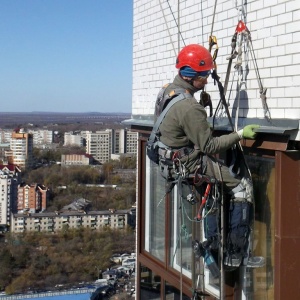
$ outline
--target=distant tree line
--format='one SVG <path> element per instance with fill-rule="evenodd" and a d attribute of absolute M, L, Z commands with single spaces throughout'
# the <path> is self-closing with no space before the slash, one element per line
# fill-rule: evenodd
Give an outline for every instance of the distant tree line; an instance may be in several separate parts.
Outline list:
<path fill-rule="evenodd" d="M 60 284 L 70 287 L 81 282 L 91 282 L 97 280 L 99 270 L 105 270 L 113 265 L 109 259 L 113 253 L 134 252 L 135 235 L 130 229 L 126 231 L 108 229 L 100 231 L 96 231 L 89 228 L 81 228 L 79 229 L 68 229 L 56 234 L 27 233 L 19 234 L 5 234 L 6 243 L 2 240 L 0 244 L 0 290 L 5 290 L 7 294 L 22 293 L 30 290 L 41 291 L 47 289 L 52 289 L 55 285 Z"/>

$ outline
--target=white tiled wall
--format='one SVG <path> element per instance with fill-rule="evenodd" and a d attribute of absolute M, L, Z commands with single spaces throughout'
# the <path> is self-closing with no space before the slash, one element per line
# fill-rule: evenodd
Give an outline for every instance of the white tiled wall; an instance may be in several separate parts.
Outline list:
<path fill-rule="evenodd" d="M 281 118 L 300 119 L 300 1 L 282 0 L 261 0 L 233 1 L 219 0 L 217 3 L 213 34 L 217 37 L 219 46 L 219 54 L 217 59 L 219 76 L 224 83 L 228 62 L 226 58 L 231 51 L 231 38 L 235 31 L 239 18 L 240 11 L 236 7 L 246 1 L 245 8 L 246 24 L 251 33 L 254 51 L 263 85 L 267 89 L 267 101 L 272 119 Z M 178 0 L 134 0 L 133 57 L 133 88 L 132 115 L 153 115 L 156 96 L 159 90 L 164 84 L 172 81 L 177 72 L 175 65 L 176 57 L 178 50 L 178 31 L 171 10 L 178 23 Z M 208 37 L 211 31 L 215 1 L 185 0 L 180 2 L 180 27 L 185 44 L 198 43 L 208 47 Z M 241 117 L 264 118 L 253 62 L 250 62 L 247 86 L 248 101 L 241 102 Z M 206 89 L 212 96 L 214 108 L 219 101 L 219 94 L 211 79 Z M 229 101 L 233 105 L 236 90 L 235 83 Z M 183 47 L 182 40 L 179 48 Z"/>

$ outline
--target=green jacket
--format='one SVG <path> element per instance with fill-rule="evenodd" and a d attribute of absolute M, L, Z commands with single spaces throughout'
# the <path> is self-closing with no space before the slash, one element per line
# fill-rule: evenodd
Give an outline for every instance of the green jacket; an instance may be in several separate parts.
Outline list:
<path fill-rule="evenodd" d="M 216 154 L 228 149 L 233 145 L 239 141 L 239 137 L 237 133 L 232 133 L 218 137 L 213 137 L 209 122 L 207 120 L 207 115 L 206 111 L 202 105 L 198 103 L 196 99 L 193 97 L 192 98 L 188 98 L 178 102 L 171 107 L 160 126 L 161 140 L 163 143 L 172 148 L 179 148 L 187 146 L 191 146 L 197 149 L 189 158 L 189 160 L 195 160 L 201 152 L 205 154 Z M 197 89 L 185 81 L 177 74 L 172 84 L 167 87 L 165 92 L 168 93 L 176 88 L 182 88 L 188 91 L 193 96 Z"/>

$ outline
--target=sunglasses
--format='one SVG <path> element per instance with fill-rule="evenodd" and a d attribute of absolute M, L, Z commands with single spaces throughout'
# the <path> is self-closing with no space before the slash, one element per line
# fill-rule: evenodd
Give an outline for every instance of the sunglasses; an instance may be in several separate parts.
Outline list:
<path fill-rule="evenodd" d="M 198 81 L 202 80 L 202 81 L 207 79 L 210 75 L 211 73 L 210 72 L 205 76 L 198 76 L 194 77 L 194 80 L 200 80 Z"/>

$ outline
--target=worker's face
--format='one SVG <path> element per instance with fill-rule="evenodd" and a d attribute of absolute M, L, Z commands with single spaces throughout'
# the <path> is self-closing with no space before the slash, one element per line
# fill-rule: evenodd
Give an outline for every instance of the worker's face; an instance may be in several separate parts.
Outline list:
<path fill-rule="evenodd" d="M 201 89 L 208 83 L 207 78 L 208 80 L 208 76 L 206 77 L 198 77 L 193 80 L 193 86 L 198 89 Z"/>

